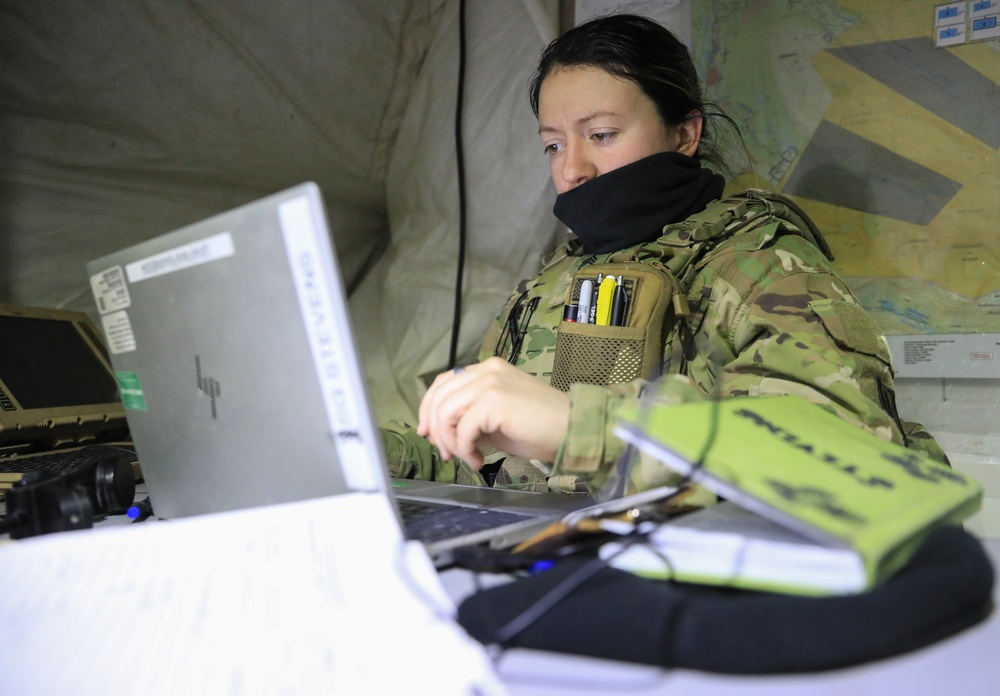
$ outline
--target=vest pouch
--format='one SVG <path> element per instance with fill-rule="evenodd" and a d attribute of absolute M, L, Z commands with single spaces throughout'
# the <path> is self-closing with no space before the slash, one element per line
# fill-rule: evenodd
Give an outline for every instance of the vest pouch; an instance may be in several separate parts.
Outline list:
<path fill-rule="evenodd" d="M 667 330 L 672 327 L 674 316 L 687 314 L 686 296 L 681 293 L 675 277 L 661 264 L 630 262 L 596 264 L 580 269 L 569 288 L 566 303 L 579 306 L 581 286 L 585 280 L 591 280 L 596 289 L 599 277 L 606 276 L 620 277 L 626 296 L 624 319 L 620 325 L 611 326 L 562 320 L 559 325 L 552 374 L 550 385 L 567 392 L 571 384 L 580 382 L 603 386 L 631 381 L 637 378 L 649 379 L 657 376 L 661 368 L 663 347 Z"/>

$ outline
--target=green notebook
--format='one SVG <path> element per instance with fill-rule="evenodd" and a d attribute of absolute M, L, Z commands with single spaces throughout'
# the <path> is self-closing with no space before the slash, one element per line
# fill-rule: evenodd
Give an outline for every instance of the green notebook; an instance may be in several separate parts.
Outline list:
<path fill-rule="evenodd" d="M 675 579 L 816 594 L 858 591 L 872 587 L 902 568 L 928 533 L 940 525 L 960 523 L 981 506 L 982 488 L 978 482 L 918 453 L 883 440 L 848 423 L 828 411 L 797 396 L 751 397 L 625 410 L 615 434 L 736 505 L 812 542 L 815 547 L 858 554 L 858 578 L 826 584 L 771 577 L 764 580 L 742 572 L 740 565 L 722 565 L 726 571 L 673 567 Z M 750 539 L 754 534 L 745 521 L 722 532 Z M 713 418 L 717 419 L 716 434 L 700 467 L 692 465 L 709 441 Z M 735 555 L 741 553 L 739 546 L 721 544 Z"/>

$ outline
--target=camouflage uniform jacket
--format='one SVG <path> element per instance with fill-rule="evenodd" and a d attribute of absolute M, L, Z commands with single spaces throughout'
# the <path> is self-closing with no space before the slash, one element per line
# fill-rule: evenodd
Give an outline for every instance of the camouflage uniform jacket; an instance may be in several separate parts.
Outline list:
<path fill-rule="evenodd" d="M 801 395 L 884 439 L 902 443 L 945 461 L 945 456 L 931 436 L 918 425 L 901 421 L 896 412 L 890 353 L 883 335 L 832 267 L 830 250 L 808 217 L 790 201 L 770 193 L 751 190 L 711 205 L 682 223 L 665 226 L 660 239 L 607 255 L 582 254 L 575 239 L 553 253 L 535 278 L 522 282 L 484 338 L 479 359 L 499 354 L 540 379 L 551 380 L 557 334 L 568 292 L 576 274 L 588 264 L 628 259 L 662 264 L 678 279 L 691 313 L 671 322 L 664 334 L 661 376 L 650 384 L 642 379 L 611 385 L 571 384 L 570 429 L 555 463 L 506 457 L 494 485 L 573 492 L 593 491 L 612 484 L 623 445 L 611 432 L 620 405 L 636 399 L 641 389 L 658 401 L 675 402 L 717 396 Z M 433 448 L 397 433 L 384 433 L 394 474 L 480 483 L 480 477 L 459 463 L 435 461 Z M 641 459 L 625 473 L 630 491 L 662 485 L 671 479 L 662 466 Z"/>

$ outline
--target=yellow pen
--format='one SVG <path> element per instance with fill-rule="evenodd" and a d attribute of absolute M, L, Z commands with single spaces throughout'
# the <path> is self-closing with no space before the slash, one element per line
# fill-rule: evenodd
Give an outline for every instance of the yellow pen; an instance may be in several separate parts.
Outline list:
<path fill-rule="evenodd" d="M 611 314 L 614 291 L 617 284 L 615 277 L 609 275 L 602 280 L 599 287 L 596 315 L 596 324 L 604 326 L 610 325 Z"/>

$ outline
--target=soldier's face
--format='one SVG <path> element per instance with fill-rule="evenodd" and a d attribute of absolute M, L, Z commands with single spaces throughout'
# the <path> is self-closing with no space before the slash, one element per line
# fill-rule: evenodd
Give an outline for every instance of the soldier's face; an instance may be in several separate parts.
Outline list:
<path fill-rule="evenodd" d="M 566 192 L 593 178 L 650 155 L 666 151 L 679 151 L 692 156 L 696 150 L 701 124 L 698 120 L 696 135 L 690 132 L 694 127 L 688 122 L 676 127 L 668 127 L 661 119 L 654 104 L 635 83 L 614 76 L 595 66 L 556 67 L 543 81 L 539 93 L 539 133 L 549 160 L 551 175 L 558 193 Z"/>

